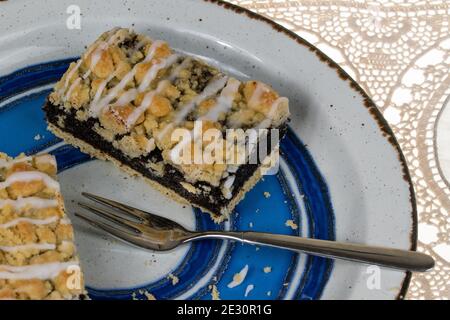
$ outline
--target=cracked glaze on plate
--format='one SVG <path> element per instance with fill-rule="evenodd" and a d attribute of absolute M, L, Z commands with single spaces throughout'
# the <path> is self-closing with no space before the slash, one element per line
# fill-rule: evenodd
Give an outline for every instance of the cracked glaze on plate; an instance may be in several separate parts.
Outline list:
<path fill-rule="evenodd" d="M 260 17 L 222 3 L 196 0 L 155 2 L 143 1 L 111 1 L 107 9 L 89 1 L 75 1 L 82 11 L 81 30 L 66 29 L 67 9 L 74 1 L 45 1 L 19 1 L 0 3 L 0 76 L 0 149 L 14 155 L 21 151 L 30 153 L 48 148 L 57 156 L 60 164 L 60 178 L 69 213 L 73 217 L 80 191 L 91 191 L 118 199 L 172 218 L 190 228 L 205 229 L 215 228 L 268 231 L 389 246 L 406 249 L 415 247 L 415 205 L 407 171 L 397 144 L 384 120 L 364 93 L 332 62 L 293 34 Z M 272 84 L 281 94 L 290 97 L 292 118 L 291 129 L 282 144 L 282 171 L 276 176 L 268 176 L 255 187 L 239 205 L 233 218 L 223 225 L 214 225 L 206 215 L 166 199 L 137 179 L 127 177 L 109 164 L 88 158 L 73 148 L 60 143 L 46 130 L 40 106 L 51 85 L 62 73 L 72 58 L 84 52 L 84 46 L 93 41 L 101 32 L 115 26 L 132 27 L 153 37 L 169 41 L 177 49 L 204 57 L 241 79 L 256 78 Z M 186 298 L 211 299 L 211 285 L 217 285 L 221 298 L 250 299 L 333 299 L 392 299 L 402 295 L 407 286 L 408 277 L 404 272 L 381 269 L 379 273 L 379 288 L 373 286 L 373 275 L 378 276 L 378 271 L 354 263 L 315 258 L 280 250 L 210 241 L 180 248 L 169 253 L 156 253 L 128 247 L 74 219 L 76 236 L 90 294 L 94 298 L 146 298 L 145 291 L 159 299 Z M 247 263 L 249 271 L 244 283 L 232 289 L 226 286 Z M 294 230 L 284 224 L 290 218 L 300 227 Z M 252 284 L 255 288 L 245 297 L 246 287 Z M 273 267 L 269 274 L 262 270 L 267 266 Z"/>

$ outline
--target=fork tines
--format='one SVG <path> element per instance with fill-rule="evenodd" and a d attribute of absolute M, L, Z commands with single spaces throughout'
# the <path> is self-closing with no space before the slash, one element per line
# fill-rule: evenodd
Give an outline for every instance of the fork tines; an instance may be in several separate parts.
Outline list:
<path fill-rule="evenodd" d="M 187 231 L 179 224 L 166 218 L 129 206 L 119 202 L 95 195 L 89 193 L 83 192 L 83 196 L 101 205 L 101 208 L 88 203 L 83 202 L 79 203 L 80 207 L 86 209 L 95 215 L 91 216 L 83 213 L 75 213 L 75 215 L 91 225 L 127 242 L 144 248 L 158 250 L 167 250 L 172 248 L 177 245 L 173 240 L 173 236 L 183 234 Z"/>
<path fill-rule="evenodd" d="M 80 207 L 86 209 L 95 214 L 95 216 L 91 217 L 85 214 L 79 213 L 75 213 L 75 215 L 91 225 L 125 241 L 133 243 L 139 242 L 138 236 L 142 234 L 140 225 L 136 220 L 143 221 L 142 215 L 137 211 L 131 210 L 131 208 L 111 200 L 87 193 L 82 193 L 82 195 L 96 202 L 112 208 L 115 210 L 108 210 L 104 208 L 96 207 L 88 203 L 79 203 Z M 111 223 L 106 223 L 97 217 L 103 218 Z M 134 221 L 130 219 L 131 217 Z"/>

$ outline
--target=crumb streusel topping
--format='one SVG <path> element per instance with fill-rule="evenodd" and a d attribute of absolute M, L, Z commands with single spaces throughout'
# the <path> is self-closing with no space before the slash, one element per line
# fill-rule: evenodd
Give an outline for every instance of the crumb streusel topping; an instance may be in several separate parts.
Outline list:
<path fill-rule="evenodd" d="M 71 268 L 79 266 L 73 239 L 73 230 L 69 221 L 65 216 L 62 198 L 59 192 L 59 185 L 56 179 L 57 166 L 54 157 L 49 155 L 41 155 L 30 157 L 20 156 L 15 159 L 10 158 L 0 152 L 0 299 L 68 299 L 77 298 L 82 292 L 82 286 L 72 289 L 68 288 L 68 280 L 72 273 Z"/>
<path fill-rule="evenodd" d="M 205 181 L 214 186 L 223 185 L 234 169 L 225 163 L 197 164 L 175 164 L 170 152 L 176 147 L 177 141 L 171 140 L 171 133 L 178 128 L 193 129 L 195 120 L 202 120 L 204 132 L 209 128 L 215 128 L 223 132 L 228 128 L 276 127 L 286 121 L 289 115 L 288 100 L 278 95 L 269 85 L 256 81 L 242 82 L 197 59 L 181 55 L 173 51 L 166 42 L 152 39 L 124 28 L 116 28 L 103 34 L 87 50 L 77 62 L 72 63 L 63 77 L 56 85 L 49 99 L 53 104 L 75 114 L 78 120 L 97 119 L 94 130 L 115 147 L 131 158 L 146 156 L 157 148 L 162 152 L 162 163 L 149 163 L 149 168 L 161 170 L 165 163 L 169 163 L 181 171 L 189 182 Z M 208 145 L 202 142 L 201 149 Z"/>

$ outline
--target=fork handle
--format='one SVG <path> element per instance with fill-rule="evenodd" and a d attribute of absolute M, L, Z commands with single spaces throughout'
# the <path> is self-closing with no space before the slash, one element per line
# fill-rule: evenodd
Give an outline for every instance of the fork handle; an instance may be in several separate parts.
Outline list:
<path fill-rule="evenodd" d="M 306 238 L 294 236 L 255 232 L 205 232 L 195 236 L 190 240 L 195 240 L 203 238 L 216 238 L 232 240 L 253 244 L 265 245 L 280 248 L 299 251 L 318 256 L 330 258 L 334 258 L 353 261 L 404 270 L 423 272 L 433 268 L 435 263 L 432 257 L 425 254 L 413 251 L 388 248 L 351 243 L 343 243 L 332 241 Z"/>

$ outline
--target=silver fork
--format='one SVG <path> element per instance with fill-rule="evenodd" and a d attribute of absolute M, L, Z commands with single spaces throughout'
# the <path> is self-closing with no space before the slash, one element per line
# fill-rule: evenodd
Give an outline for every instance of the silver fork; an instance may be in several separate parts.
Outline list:
<path fill-rule="evenodd" d="M 293 236 L 256 232 L 209 231 L 201 232 L 189 231 L 179 224 L 171 220 L 106 198 L 83 192 L 83 196 L 104 206 L 96 207 L 88 203 L 79 203 L 79 205 L 111 223 L 106 223 L 100 219 L 90 217 L 84 214 L 75 213 L 75 215 L 92 225 L 124 241 L 143 248 L 159 251 L 171 250 L 182 244 L 204 239 L 219 239 L 232 240 L 252 244 L 264 245 L 297 251 L 324 257 L 341 259 L 405 270 L 422 272 L 433 268 L 434 264 L 433 258 L 425 254 L 419 252 L 371 246 L 351 243 L 344 243 Z"/>

